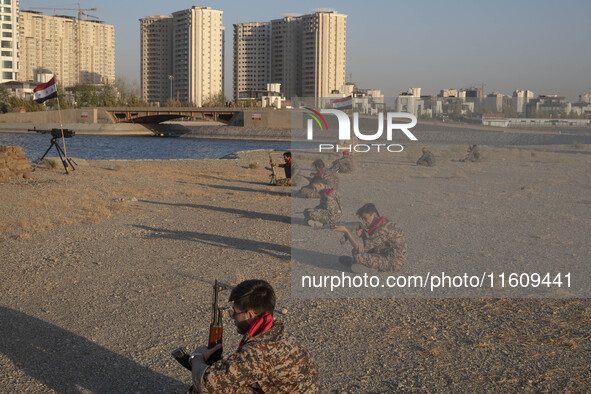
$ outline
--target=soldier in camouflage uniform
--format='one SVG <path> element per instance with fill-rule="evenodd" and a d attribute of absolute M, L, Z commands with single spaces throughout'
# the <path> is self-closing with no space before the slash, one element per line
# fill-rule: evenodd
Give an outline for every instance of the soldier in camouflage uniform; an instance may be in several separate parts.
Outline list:
<path fill-rule="evenodd" d="M 298 194 L 300 197 L 307 198 L 319 198 L 320 196 L 313 186 L 311 182 L 314 177 L 319 176 L 323 178 L 328 188 L 332 188 L 336 189 L 338 186 L 338 177 L 335 170 L 327 169 L 326 170 L 324 161 L 321 159 L 316 159 L 312 164 L 316 171 L 310 174 L 313 178 L 307 178 L 311 181 L 308 185 L 301 188 Z"/>
<path fill-rule="evenodd" d="M 342 173 L 351 173 L 353 170 L 353 162 L 349 151 L 343 151 L 343 157 L 334 161 L 331 166 L 331 170 L 332 169 L 337 172 Z"/>
<path fill-rule="evenodd" d="M 205 346 L 198 347 L 191 356 L 193 384 L 193 391 L 200 393 L 317 393 L 317 368 L 307 350 L 299 344 L 297 340 L 286 332 L 284 325 L 279 321 L 274 321 L 272 315 L 275 308 L 275 293 L 270 284 L 262 280 L 248 280 L 239 284 L 232 290 L 229 300 L 233 305 L 229 311 L 239 333 L 244 335 L 238 349 L 226 359 L 219 360 L 210 366 L 206 364 L 206 360 L 219 349 L 221 345 L 209 349 Z"/>
<path fill-rule="evenodd" d="M 426 166 L 430 167 L 435 166 L 435 158 L 433 154 L 425 148 L 422 148 L 422 152 L 423 152 L 422 156 L 417 160 L 416 164 L 419 165 Z"/>
<path fill-rule="evenodd" d="M 352 254 L 353 254 L 351 270 L 357 273 L 372 271 L 370 272 L 387 271 L 397 271 L 401 269 L 406 260 L 407 252 L 405 239 L 401 230 L 383 216 L 380 216 L 374 204 L 368 203 L 363 206 L 357 211 L 357 215 L 361 218 L 365 226 L 365 229 L 358 229 L 357 234 L 363 241 L 363 245 L 360 245 L 351 234 L 347 228 L 343 226 L 335 226 L 332 230 L 344 233 L 353 246 Z"/>
<path fill-rule="evenodd" d="M 476 162 L 480 161 L 481 157 L 481 155 L 477 145 L 472 145 L 467 152 L 467 156 L 460 160 L 460 161 L 465 162 L 465 161 Z"/>
<path fill-rule="evenodd" d="M 340 220 L 342 212 L 340 198 L 337 191 L 333 188 L 328 188 L 325 181 L 322 177 L 318 176 L 311 181 L 312 186 L 318 193 L 320 197 L 320 204 L 313 209 L 306 209 L 304 212 L 304 216 L 310 226 L 315 227 L 321 227 L 327 224 L 334 224 Z"/>

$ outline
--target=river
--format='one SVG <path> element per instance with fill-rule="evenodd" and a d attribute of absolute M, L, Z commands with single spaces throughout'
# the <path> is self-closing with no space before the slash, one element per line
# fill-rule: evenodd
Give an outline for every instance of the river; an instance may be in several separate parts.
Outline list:
<path fill-rule="evenodd" d="M 147 136 L 103 136 L 77 135 L 66 139 L 66 152 L 69 157 L 91 160 L 132 160 L 155 159 L 216 159 L 238 151 L 262 149 L 289 150 L 290 142 L 251 141 L 208 139 L 182 138 L 167 138 Z M 29 161 L 33 161 L 41 157 L 49 147 L 51 143 L 51 135 L 47 134 L 27 133 L 0 133 L 0 145 L 17 145 L 22 147 Z M 47 157 L 57 157 L 57 151 L 53 146 Z M 62 142 L 60 137 L 59 142 L 61 148 Z"/>

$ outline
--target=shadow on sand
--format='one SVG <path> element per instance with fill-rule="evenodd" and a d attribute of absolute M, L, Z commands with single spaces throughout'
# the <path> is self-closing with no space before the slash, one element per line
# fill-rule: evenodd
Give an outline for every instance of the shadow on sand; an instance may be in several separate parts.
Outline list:
<path fill-rule="evenodd" d="M 240 250 L 247 250 L 259 253 L 263 253 L 279 259 L 290 259 L 291 249 L 289 246 L 280 245 L 266 242 L 250 240 L 241 238 L 230 237 L 219 235 L 188 231 L 178 231 L 139 225 L 133 226 L 153 233 L 150 237 L 157 237 L 161 238 L 179 240 L 201 242 L 209 245 L 229 247 Z"/>
<path fill-rule="evenodd" d="M 185 384 L 174 379 L 157 373 L 103 347 L 99 346 L 91 341 L 54 325 L 6 307 L 0 307 L 0 352 L 11 360 L 24 373 L 58 393 L 71 392 L 119 393 L 140 392 L 185 392 L 187 388 Z M 11 391 L 9 387 L 3 387 L 1 391 Z"/>

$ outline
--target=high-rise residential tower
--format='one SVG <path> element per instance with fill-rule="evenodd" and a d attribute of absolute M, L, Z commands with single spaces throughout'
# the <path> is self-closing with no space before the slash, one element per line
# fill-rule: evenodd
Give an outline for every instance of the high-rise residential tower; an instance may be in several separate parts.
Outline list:
<path fill-rule="evenodd" d="M 271 27 L 270 23 L 243 23 L 234 25 L 234 53 L 233 94 L 235 99 L 239 97 L 239 92 L 258 90 L 265 90 L 267 85 L 270 81 L 270 65 L 271 61 L 270 57 L 271 49 Z"/>
<path fill-rule="evenodd" d="M 18 52 L 18 26 L 19 0 L 0 0 L 0 29 L 1 35 L 0 50 L 0 83 L 15 80 L 19 71 Z"/>
<path fill-rule="evenodd" d="M 47 77 L 55 74 L 57 81 L 65 87 L 70 87 L 79 83 L 88 84 L 113 83 L 115 79 L 115 47 L 114 26 L 97 21 L 78 20 L 74 17 L 62 16 L 48 16 L 36 11 L 27 11 L 21 10 L 19 18 L 19 63 L 20 69 L 18 79 L 24 81 L 46 82 Z"/>
<path fill-rule="evenodd" d="M 159 102 L 163 104 L 169 99 L 174 98 L 172 90 L 174 79 L 172 71 L 172 54 L 173 44 L 172 25 L 173 17 L 160 15 L 147 17 L 140 19 L 141 64 L 141 97 L 148 102 Z"/>
<path fill-rule="evenodd" d="M 346 79 L 346 24 L 347 16 L 332 10 L 317 10 L 312 14 L 300 16 L 289 16 L 266 23 L 247 23 L 234 25 L 234 97 L 237 98 L 240 91 L 248 90 L 252 86 L 261 87 L 268 83 L 281 83 L 282 93 L 286 96 L 326 97 L 336 91 L 342 92 Z M 265 35 L 270 35 L 270 39 L 263 39 Z M 267 81 L 261 80 L 268 74 Z M 270 49 L 266 46 L 270 40 Z M 266 71 L 269 66 L 271 71 Z"/>
<path fill-rule="evenodd" d="M 223 74 L 224 58 L 223 54 L 224 38 L 224 28 L 222 24 L 222 11 L 204 7 L 195 6 L 190 9 L 178 11 L 169 16 L 146 17 L 141 19 L 142 71 L 142 97 L 150 102 L 158 102 L 163 105 L 170 96 L 170 92 L 172 87 L 172 98 L 177 99 L 182 103 L 200 106 L 219 94 L 223 92 Z M 169 45 L 165 51 L 157 51 L 164 45 Z M 168 91 L 162 87 L 168 85 Z"/>

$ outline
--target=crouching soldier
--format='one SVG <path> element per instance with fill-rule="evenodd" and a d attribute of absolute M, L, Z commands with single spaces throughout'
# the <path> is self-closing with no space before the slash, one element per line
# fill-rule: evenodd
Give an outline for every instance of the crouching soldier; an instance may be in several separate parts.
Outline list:
<path fill-rule="evenodd" d="M 433 154 L 425 148 L 422 148 L 422 152 L 423 152 L 422 156 L 417 160 L 416 164 L 419 165 L 426 166 L 430 167 L 435 166 L 435 158 Z"/>
<path fill-rule="evenodd" d="M 463 159 L 459 160 L 463 162 L 468 161 L 473 162 L 477 162 L 481 160 L 481 155 L 479 149 L 477 145 L 473 145 L 471 146 L 470 146 L 466 156 Z"/>
<path fill-rule="evenodd" d="M 349 151 L 345 150 L 347 151 L 343 151 L 343 155 L 342 158 L 336 160 L 332 163 L 331 168 L 332 169 L 339 173 L 350 173 L 352 172 L 354 167 L 352 159 Z"/>
<path fill-rule="evenodd" d="M 312 164 L 316 171 L 310 174 L 311 178 L 308 178 L 310 182 L 309 184 L 301 188 L 298 194 L 300 197 L 307 198 L 318 198 L 320 197 L 318 193 L 314 188 L 311 182 L 314 177 L 319 176 L 323 178 L 328 188 L 332 188 L 336 189 L 338 186 L 338 177 L 335 170 L 330 169 L 326 169 L 324 161 L 321 159 L 316 159 Z"/>
<path fill-rule="evenodd" d="M 357 211 L 357 216 L 362 220 L 364 227 L 358 229 L 356 235 L 362 239 L 363 243 L 361 246 L 345 226 L 334 226 L 333 230 L 339 232 L 344 233 L 353 246 L 352 255 L 352 259 L 342 259 L 341 262 L 345 264 L 351 264 L 351 270 L 359 274 L 368 272 L 373 273 L 380 271 L 397 271 L 401 269 L 406 260 L 407 254 L 406 242 L 401 230 L 386 218 L 384 216 L 380 216 L 374 204 L 368 202 Z"/>
<path fill-rule="evenodd" d="M 193 388 L 193 392 L 202 393 L 318 393 L 316 384 L 317 374 L 316 366 L 307 350 L 292 336 L 288 334 L 282 322 L 273 319 L 276 300 L 274 291 L 270 284 L 262 280 L 248 280 L 239 284 L 232 290 L 229 300 L 232 304 L 229 311 L 239 334 L 244 335 L 237 350 L 226 359 L 219 360 L 210 366 L 205 362 L 221 348 L 221 344 L 209 349 L 205 346 L 199 346 L 191 356 Z"/>
<path fill-rule="evenodd" d="M 320 197 L 320 201 L 319 205 L 312 209 L 306 209 L 304 212 L 304 216 L 310 226 L 315 227 L 322 227 L 326 224 L 334 224 L 340 220 L 342 212 L 340 200 L 338 193 L 334 188 L 328 188 L 325 181 L 322 177 L 318 176 L 312 179 L 311 184 Z"/>

